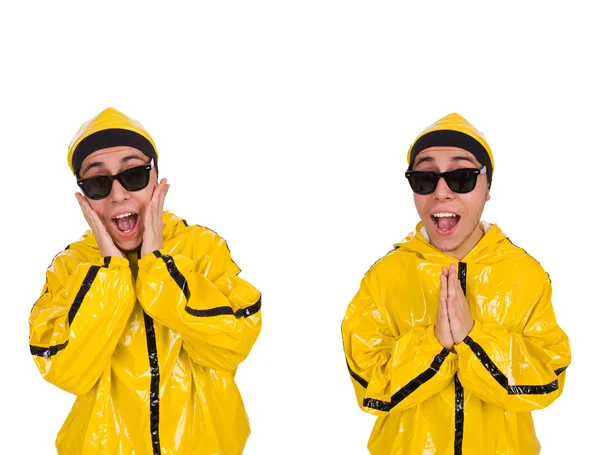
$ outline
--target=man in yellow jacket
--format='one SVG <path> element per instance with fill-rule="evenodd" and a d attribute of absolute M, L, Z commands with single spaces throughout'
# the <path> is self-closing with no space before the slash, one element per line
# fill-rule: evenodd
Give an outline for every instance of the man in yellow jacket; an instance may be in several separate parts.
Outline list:
<path fill-rule="evenodd" d="M 261 293 L 241 278 L 225 241 L 209 229 L 190 225 L 183 219 L 162 210 L 169 183 L 157 177 L 157 148 L 143 125 L 110 107 L 82 126 L 69 148 L 68 162 L 84 195 L 75 194 L 91 230 L 56 256 L 46 274 L 46 284 L 30 315 L 30 350 L 43 378 L 78 397 L 55 442 L 60 455 L 130 454 L 143 455 L 241 454 L 250 429 L 234 376 L 238 364 L 247 356 L 261 329 Z"/>
<path fill-rule="evenodd" d="M 373 266 L 364 276 L 358 292 L 348 307 L 342 326 L 345 355 L 359 405 L 363 410 L 379 416 L 369 441 L 369 452 L 378 455 L 402 454 L 471 455 L 537 455 L 540 450 L 530 411 L 548 406 L 562 393 L 567 367 L 571 358 L 568 338 L 556 322 L 551 302 L 551 280 L 539 263 L 509 240 L 497 226 L 480 220 L 489 193 L 494 165 L 491 150 L 483 135 L 458 114 L 451 114 L 436 122 L 420 134 L 409 150 L 407 178 L 414 193 L 415 204 L 421 220 L 415 231 Z"/>

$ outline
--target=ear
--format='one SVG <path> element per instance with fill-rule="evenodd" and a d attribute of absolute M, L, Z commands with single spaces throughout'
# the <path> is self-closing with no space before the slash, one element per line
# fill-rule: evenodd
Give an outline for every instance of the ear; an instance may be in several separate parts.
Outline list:
<path fill-rule="evenodd" d="M 490 195 L 490 189 L 489 186 L 486 192 L 486 202 L 490 200 L 491 196 Z"/>

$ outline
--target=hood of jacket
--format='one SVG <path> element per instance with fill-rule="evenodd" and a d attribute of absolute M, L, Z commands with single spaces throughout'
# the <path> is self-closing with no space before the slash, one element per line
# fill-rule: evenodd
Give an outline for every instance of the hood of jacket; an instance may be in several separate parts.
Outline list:
<path fill-rule="evenodd" d="M 514 246 L 507 237 L 497 225 L 483 222 L 478 227 L 484 231 L 484 235 L 481 239 L 465 256 L 461 261 L 464 262 L 481 262 L 495 258 L 499 259 L 505 257 L 507 251 L 514 251 Z M 411 252 L 424 259 L 431 262 L 442 263 L 456 263 L 458 260 L 436 249 L 423 234 L 425 231 L 423 223 L 419 222 L 413 232 L 400 242 L 393 244 L 396 250 L 400 249 L 403 252 Z"/>

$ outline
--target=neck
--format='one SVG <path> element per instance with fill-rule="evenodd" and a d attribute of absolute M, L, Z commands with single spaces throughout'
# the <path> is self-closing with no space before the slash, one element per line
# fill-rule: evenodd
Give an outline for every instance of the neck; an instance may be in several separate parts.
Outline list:
<path fill-rule="evenodd" d="M 447 254 L 456 259 L 461 260 L 467 255 L 484 236 L 484 232 L 480 224 L 471 234 L 466 241 L 461 244 L 457 249 L 452 251 L 448 251 Z"/>

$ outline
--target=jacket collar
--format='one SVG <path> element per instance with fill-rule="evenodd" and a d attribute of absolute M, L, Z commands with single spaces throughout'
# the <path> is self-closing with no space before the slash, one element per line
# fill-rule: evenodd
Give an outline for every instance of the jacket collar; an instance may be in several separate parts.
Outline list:
<path fill-rule="evenodd" d="M 429 238 L 422 222 L 418 222 L 414 232 L 410 233 L 405 239 L 398 243 L 394 244 L 395 248 L 418 253 L 426 259 L 437 262 L 457 262 L 456 258 L 439 251 L 429 242 Z M 492 224 L 482 221 L 479 226 L 484 232 L 484 236 L 460 262 L 477 262 L 491 255 L 495 246 L 502 241 L 507 238 L 496 224 Z"/>

